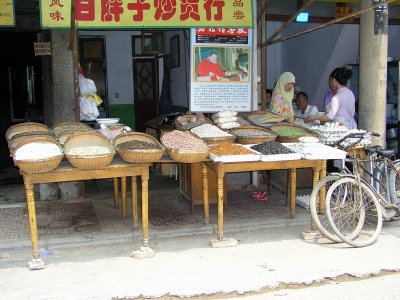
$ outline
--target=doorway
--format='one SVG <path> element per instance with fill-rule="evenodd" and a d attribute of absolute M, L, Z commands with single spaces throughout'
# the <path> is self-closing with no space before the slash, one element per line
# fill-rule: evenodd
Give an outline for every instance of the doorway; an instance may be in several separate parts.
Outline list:
<path fill-rule="evenodd" d="M 100 36 L 92 37 L 94 36 L 79 36 L 79 58 L 83 73 L 85 77 L 90 79 L 94 81 L 97 91 L 97 95 L 104 101 L 98 106 L 99 114 L 99 118 L 103 118 L 108 116 L 107 81 L 106 60 L 105 41 L 104 37 Z"/>
<path fill-rule="evenodd" d="M 133 58 L 133 71 L 134 91 L 135 129 L 137 131 L 145 132 L 145 122 L 155 118 L 158 116 L 158 60 L 155 58 Z"/>

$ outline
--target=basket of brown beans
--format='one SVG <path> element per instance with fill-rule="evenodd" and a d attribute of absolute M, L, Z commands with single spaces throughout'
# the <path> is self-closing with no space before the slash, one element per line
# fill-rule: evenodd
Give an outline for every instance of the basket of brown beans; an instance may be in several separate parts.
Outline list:
<path fill-rule="evenodd" d="M 162 145 L 166 148 L 168 155 L 175 161 L 183 163 L 194 163 L 203 161 L 207 157 L 209 152 L 208 145 L 201 139 L 197 137 L 190 132 L 177 130 L 173 130 L 162 135 L 161 140 Z"/>
<path fill-rule="evenodd" d="M 138 132 L 129 132 L 118 135 L 114 138 L 113 143 L 115 148 L 117 152 L 123 160 L 128 162 L 135 163 L 148 163 L 156 161 L 162 158 L 164 151 L 164 147 L 152 136 L 144 133 Z"/>

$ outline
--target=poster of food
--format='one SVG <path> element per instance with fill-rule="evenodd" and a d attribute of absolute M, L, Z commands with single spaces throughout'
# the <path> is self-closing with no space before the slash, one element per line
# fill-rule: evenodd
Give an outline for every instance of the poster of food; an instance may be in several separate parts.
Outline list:
<path fill-rule="evenodd" d="M 191 30 L 191 84 L 190 111 L 197 112 L 215 112 L 223 110 L 231 110 L 241 112 L 246 112 L 251 111 L 251 72 L 252 50 L 252 30 L 245 28 L 196 28 Z"/>

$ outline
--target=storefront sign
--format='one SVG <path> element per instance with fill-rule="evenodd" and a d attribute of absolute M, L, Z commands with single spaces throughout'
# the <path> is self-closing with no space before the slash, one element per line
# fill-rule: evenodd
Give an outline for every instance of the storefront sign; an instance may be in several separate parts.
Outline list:
<path fill-rule="evenodd" d="M 3 27 L 10 27 L 15 26 L 15 20 L 14 1 L 12 0 L 0 0 L 0 26 Z"/>
<path fill-rule="evenodd" d="M 248 0 L 75 0 L 75 17 L 78 28 L 134 28 L 149 27 L 153 28 L 182 27 L 252 27 L 252 1 Z M 41 28 L 69 28 L 71 21 L 71 0 L 40 0 L 41 22 Z"/>
<path fill-rule="evenodd" d="M 191 30 L 191 91 L 189 109 L 194 112 L 215 112 L 225 110 L 230 110 L 244 112 L 251 111 L 251 61 L 252 29 L 224 28 L 198 28 Z"/>

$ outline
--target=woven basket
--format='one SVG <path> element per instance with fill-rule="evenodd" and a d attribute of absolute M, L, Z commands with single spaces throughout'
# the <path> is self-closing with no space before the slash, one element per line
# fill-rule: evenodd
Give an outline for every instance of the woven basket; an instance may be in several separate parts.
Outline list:
<path fill-rule="evenodd" d="M 231 136 L 221 137 L 216 137 L 200 138 L 203 140 L 208 144 L 206 145 L 211 145 L 223 143 L 234 143 L 236 140 L 236 136 L 230 132 Z"/>
<path fill-rule="evenodd" d="M 61 122 L 56 124 L 51 128 L 51 129 L 54 134 L 54 135 L 58 137 L 61 133 L 66 132 L 80 132 L 93 131 L 93 130 L 89 125 L 79 122 Z"/>
<path fill-rule="evenodd" d="M 275 133 L 268 129 L 259 127 L 257 126 L 242 126 L 244 127 L 240 127 L 231 129 L 231 130 L 236 136 L 236 142 L 239 144 L 258 144 L 266 142 L 275 141 L 277 137 L 276 133 Z M 251 130 L 252 130 L 260 132 L 266 134 L 260 135 L 239 135 L 240 131 L 244 131 Z"/>
<path fill-rule="evenodd" d="M 150 135 L 144 133 L 138 132 L 129 132 L 118 135 L 114 138 L 113 143 L 116 150 L 123 160 L 128 162 L 135 163 L 147 163 L 156 161 L 162 158 L 164 152 L 164 148 L 155 138 Z M 123 150 L 118 146 L 123 143 L 129 141 L 140 141 L 148 143 L 155 145 L 158 149 L 141 149 Z"/>
<path fill-rule="evenodd" d="M 209 151 L 208 146 L 202 139 L 198 137 L 194 134 L 189 131 L 185 131 L 185 133 L 195 138 L 199 143 L 199 149 L 193 150 L 189 150 L 176 148 L 172 148 L 167 146 L 163 143 L 163 136 L 161 136 L 161 143 L 165 148 L 167 153 L 174 161 L 182 163 L 195 163 L 203 161 L 208 155 Z"/>
<path fill-rule="evenodd" d="M 6 137 L 7 142 L 9 142 L 14 136 L 19 134 L 32 132 L 34 131 L 39 132 L 37 131 L 44 132 L 49 132 L 49 128 L 45 125 L 40 123 L 32 122 L 24 122 L 26 123 L 22 123 L 16 124 L 8 128 L 5 135 Z"/>
<path fill-rule="evenodd" d="M 257 126 L 259 126 L 268 127 L 281 122 L 285 120 L 286 117 L 281 116 L 271 112 L 259 111 L 255 111 L 250 113 L 249 113 L 246 117 L 249 122 Z"/>
<path fill-rule="evenodd" d="M 19 167 L 20 170 L 28 174 L 45 173 L 50 171 L 58 167 L 62 160 L 64 155 L 60 153 L 60 155 L 48 157 L 49 158 L 38 159 L 20 160 L 16 160 L 14 155 L 14 161 L 15 165 Z M 39 140 L 38 136 L 34 141 L 32 137 L 32 139 L 21 142 L 16 148 L 14 154 L 23 146 L 27 144 L 34 143 L 40 143 L 47 144 L 51 143 L 57 145 L 61 150 L 61 146 L 54 140 Z"/>
<path fill-rule="evenodd" d="M 213 124 L 213 123 L 209 118 L 205 117 L 200 117 L 196 115 L 192 115 L 190 116 L 196 117 L 201 121 L 194 122 L 191 126 L 185 127 L 179 122 L 181 118 L 185 116 L 186 115 L 182 115 L 182 116 L 177 117 L 174 122 L 175 127 L 177 130 L 188 131 L 195 127 L 205 124 Z"/>
<path fill-rule="evenodd" d="M 69 136 L 64 143 L 65 155 L 72 166 L 81 169 L 99 169 L 103 168 L 107 166 L 111 163 L 113 158 L 115 154 L 115 150 L 113 145 L 109 142 L 107 138 L 101 134 L 97 133 L 93 131 L 89 131 L 85 132 L 77 132 Z M 76 148 L 89 147 L 91 146 L 106 147 L 110 153 L 104 154 L 84 154 L 80 155 L 70 154 L 72 149 Z"/>
<path fill-rule="evenodd" d="M 166 151 L 171 158 L 172 159 L 177 162 L 184 163 L 195 163 L 203 161 L 207 157 L 209 152 L 207 147 L 207 150 L 200 151 L 202 150 L 197 151 L 185 150 L 180 149 L 166 148 Z"/>
<path fill-rule="evenodd" d="M 13 137 L 10 141 L 8 145 L 10 153 L 10 156 L 13 156 L 16 148 L 22 143 L 26 141 L 32 142 L 37 141 L 42 141 L 57 142 L 55 137 L 49 132 L 36 132 L 35 130 L 35 133 L 27 133 L 19 134 Z"/>
<path fill-rule="evenodd" d="M 318 137 L 318 134 L 315 132 L 299 125 L 298 125 L 285 122 L 274 125 L 269 128 L 278 135 L 277 136 L 276 141 L 282 143 L 292 143 L 299 142 L 298 138 L 304 136 L 311 136 Z M 278 130 L 286 130 L 294 130 L 302 133 L 298 135 L 285 135 L 279 134 Z"/>

